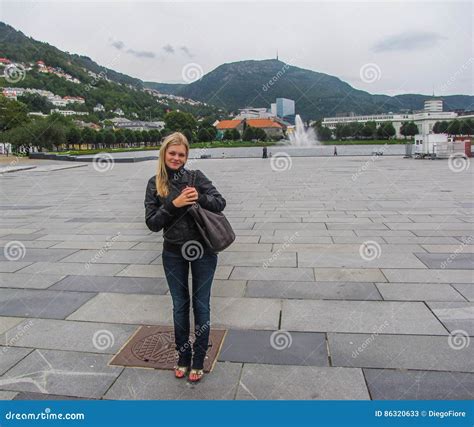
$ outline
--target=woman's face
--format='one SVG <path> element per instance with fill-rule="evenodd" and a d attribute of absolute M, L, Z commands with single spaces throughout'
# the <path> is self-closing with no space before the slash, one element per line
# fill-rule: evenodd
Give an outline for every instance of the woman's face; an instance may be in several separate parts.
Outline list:
<path fill-rule="evenodd" d="M 174 169 L 178 169 L 186 163 L 186 151 L 185 146 L 180 144 L 181 145 L 170 145 L 167 149 L 165 157 L 165 163 L 169 168 Z"/>

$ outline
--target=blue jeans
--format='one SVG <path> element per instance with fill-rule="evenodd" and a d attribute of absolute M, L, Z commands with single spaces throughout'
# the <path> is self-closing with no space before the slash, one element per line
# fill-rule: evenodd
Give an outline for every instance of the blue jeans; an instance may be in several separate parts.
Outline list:
<path fill-rule="evenodd" d="M 162 254 L 163 265 L 173 303 L 173 313 L 175 342 L 178 353 L 178 365 L 183 366 L 190 366 L 192 361 L 192 368 L 202 369 L 208 346 L 210 329 L 210 299 L 211 287 L 218 259 L 218 254 L 206 248 L 200 258 L 190 260 L 185 258 L 182 254 L 164 250 Z M 191 350 L 190 335 L 190 296 L 188 280 L 189 264 L 191 264 L 192 278 L 192 303 L 195 328 L 195 340 Z"/>

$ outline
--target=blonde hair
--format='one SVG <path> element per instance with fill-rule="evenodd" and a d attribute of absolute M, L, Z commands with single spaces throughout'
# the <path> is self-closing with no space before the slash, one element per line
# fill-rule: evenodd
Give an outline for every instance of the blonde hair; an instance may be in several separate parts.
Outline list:
<path fill-rule="evenodd" d="M 170 191 L 168 181 L 168 174 L 166 168 L 165 159 L 165 155 L 169 147 L 173 145 L 184 145 L 186 152 L 186 161 L 189 153 L 189 144 L 187 139 L 185 135 L 179 132 L 174 132 L 166 137 L 161 146 L 159 153 L 158 165 L 157 167 L 156 182 L 157 194 L 163 197 L 168 196 Z"/>

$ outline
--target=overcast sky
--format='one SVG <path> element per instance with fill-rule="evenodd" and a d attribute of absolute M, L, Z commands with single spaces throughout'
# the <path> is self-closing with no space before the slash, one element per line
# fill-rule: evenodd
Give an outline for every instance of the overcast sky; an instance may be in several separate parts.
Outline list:
<path fill-rule="evenodd" d="M 133 2 L 57 1 L 0 1 L 0 19 L 35 39 L 47 42 L 63 50 L 89 56 L 99 64 L 141 79 L 160 82 L 183 82 L 183 67 L 190 63 L 197 64 L 205 74 L 223 63 L 249 59 L 263 59 L 274 58 L 278 49 L 280 59 L 292 65 L 337 76 L 356 88 L 382 94 L 418 93 L 442 95 L 457 94 L 473 94 L 473 2 L 441 1 L 304 2 L 163 2 L 155 1 Z"/>

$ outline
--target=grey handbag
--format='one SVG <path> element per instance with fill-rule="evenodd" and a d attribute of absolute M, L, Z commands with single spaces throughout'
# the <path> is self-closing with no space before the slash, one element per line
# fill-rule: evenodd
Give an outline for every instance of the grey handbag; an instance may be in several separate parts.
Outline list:
<path fill-rule="evenodd" d="M 208 247 L 215 252 L 223 251 L 233 243 L 235 239 L 235 234 L 228 220 L 222 212 L 213 212 L 205 209 L 196 202 L 187 209 L 187 211 L 194 219 L 200 233 Z M 195 175 L 195 171 L 190 171 L 191 175 L 187 185 L 194 188 Z"/>

